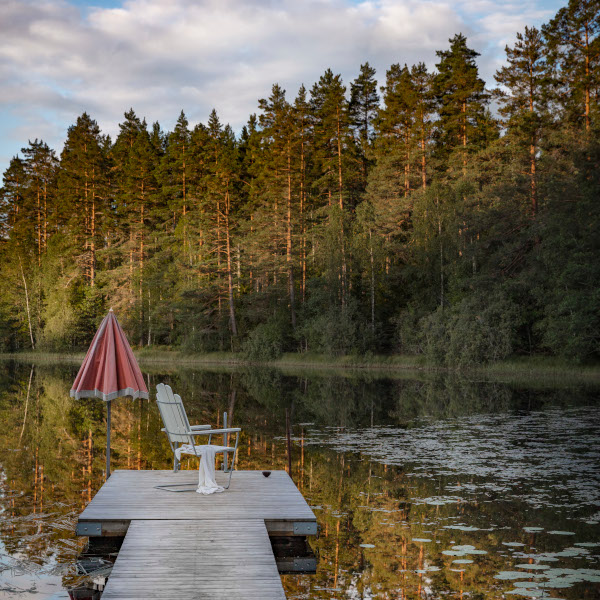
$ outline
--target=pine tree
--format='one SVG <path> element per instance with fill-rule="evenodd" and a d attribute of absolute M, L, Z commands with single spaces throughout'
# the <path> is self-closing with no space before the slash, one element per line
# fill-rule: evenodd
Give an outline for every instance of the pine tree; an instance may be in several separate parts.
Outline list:
<path fill-rule="evenodd" d="M 4 285 L 4 293 L 1 298 L 3 315 L 8 315 L 15 327 L 13 344 L 17 347 L 28 343 L 31 349 L 35 349 L 37 330 L 34 335 L 35 324 L 38 320 L 34 311 L 36 307 L 33 299 L 31 282 L 35 274 L 36 238 L 36 206 L 31 194 L 31 185 L 27 172 L 27 162 L 16 156 L 11 161 L 8 168 L 4 173 L 4 185 L 0 191 L 0 206 L 3 217 L 2 224 L 2 235 L 0 246 L 0 255 Z"/>
<path fill-rule="evenodd" d="M 181 243 L 180 251 L 185 263 L 188 259 L 191 251 L 188 235 L 187 215 L 190 201 L 188 197 L 190 182 L 190 172 L 193 166 L 190 159 L 191 151 L 191 137 L 186 116 L 182 110 L 173 131 L 168 136 L 165 152 L 162 158 L 160 170 L 160 180 L 162 192 L 171 211 L 173 230 L 177 229 L 180 234 Z"/>
<path fill-rule="evenodd" d="M 159 122 L 158 121 L 153 123 L 152 128 L 150 135 L 150 139 L 152 147 L 156 155 L 160 157 L 164 155 L 166 144 L 165 136 L 161 129 Z"/>
<path fill-rule="evenodd" d="M 78 264 L 83 265 L 83 274 L 87 283 L 94 288 L 97 271 L 97 249 L 103 246 L 103 219 L 106 219 L 108 194 L 108 162 L 104 148 L 106 141 L 101 135 L 97 123 L 84 112 L 77 120 L 76 125 L 70 127 L 61 157 L 57 196 L 63 204 L 62 213 L 67 220 L 71 239 L 75 244 Z"/>
<path fill-rule="evenodd" d="M 146 281 L 146 265 L 151 256 L 151 233 L 157 223 L 156 218 L 156 210 L 158 185 L 156 179 L 159 160 L 145 126 L 138 134 L 133 146 L 129 167 L 130 171 L 129 184 L 135 194 L 135 218 L 132 223 L 133 237 L 136 244 L 138 267 L 138 282 L 139 341 L 140 345 L 144 345 L 144 340 L 150 337 L 151 318 L 150 311 L 150 290 L 149 285 Z"/>
<path fill-rule="evenodd" d="M 292 108 L 285 98 L 285 90 L 275 83 L 270 98 L 258 101 L 262 113 L 259 118 L 262 142 L 262 171 L 258 178 L 265 188 L 272 206 L 274 223 L 282 223 L 282 236 L 285 240 L 285 257 L 290 313 L 292 327 L 296 327 L 296 321 L 293 242 L 293 218 L 296 212 L 293 207 L 295 195 L 296 179 L 294 124 L 294 116 Z M 278 240 L 276 238 L 274 251 L 277 255 Z"/>
<path fill-rule="evenodd" d="M 298 174 L 299 215 L 301 236 L 301 263 L 302 283 L 301 287 L 302 301 L 305 302 L 307 274 L 307 219 L 306 215 L 309 207 L 308 202 L 308 184 L 307 175 L 310 171 L 313 133 L 311 127 L 311 110 L 304 85 L 302 85 L 299 90 L 293 106 L 294 135 L 297 148 Z"/>
<path fill-rule="evenodd" d="M 128 214 L 127 225 L 128 229 L 125 240 L 124 249 L 128 253 L 124 258 L 128 266 L 131 294 L 131 301 L 134 301 L 134 308 L 131 312 L 131 329 L 135 331 L 140 346 L 151 343 L 152 331 L 160 315 L 155 318 L 153 308 L 158 302 L 163 292 L 163 283 L 159 276 L 161 271 L 160 267 L 153 265 L 154 257 L 159 249 L 159 236 L 165 221 L 169 221 L 165 199 L 161 192 L 159 182 L 163 143 L 163 137 L 158 123 L 154 123 L 152 133 L 148 132 L 146 120 L 139 121 L 137 127 L 130 129 L 129 147 L 124 157 L 122 178 L 127 205 L 126 210 Z"/>
<path fill-rule="evenodd" d="M 0 189 L 0 207 L 1 239 L 6 241 L 9 235 L 13 239 L 23 238 L 27 245 L 31 245 L 32 232 L 30 231 L 31 217 L 25 205 L 25 198 L 27 187 L 26 163 L 20 157 L 14 156 L 3 175 L 4 186 Z"/>
<path fill-rule="evenodd" d="M 340 75 L 335 75 L 329 68 L 311 90 L 312 125 L 314 140 L 314 150 L 313 155 L 315 171 L 315 179 L 314 186 L 322 199 L 330 206 L 337 203 L 340 209 L 344 209 L 345 203 L 352 205 L 355 199 L 353 186 L 356 169 L 356 153 L 351 132 L 347 101 L 345 97 L 345 89 Z"/>
<path fill-rule="evenodd" d="M 368 196 L 372 204 L 374 219 L 373 231 L 386 239 L 389 258 L 400 255 L 399 248 L 394 245 L 404 239 L 410 226 L 413 202 L 411 191 L 418 188 L 425 189 L 427 185 L 427 170 L 433 124 L 433 110 L 431 94 L 431 76 L 421 62 L 411 68 L 397 64 L 391 66 L 386 75 L 386 85 L 382 88 L 384 104 L 380 110 L 376 122 L 376 141 L 374 148 L 376 164 L 369 177 Z"/>
<path fill-rule="evenodd" d="M 373 135 L 373 123 L 379 107 L 379 97 L 377 91 L 377 83 L 375 79 L 376 70 L 367 63 L 360 66 L 359 76 L 351 83 L 351 89 L 349 107 L 349 113 L 352 125 L 356 133 L 362 160 L 363 179 L 366 183 L 368 173 L 369 156 Z"/>
<path fill-rule="evenodd" d="M 433 91 L 439 114 L 439 119 L 436 129 L 436 155 L 443 161 L 447 161 L 454 150 L 459 150 L 463 169 L 466 165 L 468 154 L 480 148 L 483 140 L 480 126 L 485 117 L 485 106 L 488 100 L 488 95 L 485 91 L 485 83 L 479 76 L 475 59 L 480 54 L 468 47 L 466 37 L 458 33 L 450 41 L 450 50 L 435 52 L 441 61 L 436 64 L 438 71 L 433 80 Z"/>
<path fill-rule="evenodd" d="M 132 164 L 133 149 L 139 134 L 142 130 L 142 123 L 131 108 L 124 114 L 125 120 L 119 124 L 119 133 L 109 152 L 111 159 L 111 176 L 110 180 L 112 193 L 114 200 L 114 211 L 111 215 L 114 219 L 114 225 L 110 227 L 109 239 L 110 249 L 109 254 L 111 267 L 119 267 L 121 284 L 117 289 L 120 294 L 127 295 L 126 299 L 112 296 L 111 301 L 117 309 L 123 300 L 131 310 L 134 306 L 136 294 L 134 288 L 134 274 L 137 270 L 135 230 L 134 224 L 137 219 L 137 192 L 134 180 L 136 176 Z M 113 269 L 113 275 L 117 275 L 117 271 Z"/>
<path fill-rule="evenodd" d="M 208 269 L 215 286 L 219 317 L 221 316 L 223 296 L 227 298 L 229 328 L 232 338 L 238 337 L 238 328 L 235 308 L 234 273 L 234 235 L 236 211 L 239 198 L 239 161 L 235 137 L 229 125 L 223 127 L 214 108 L 210 114 L 207 128 L 208 136 L 206 148 L 206 167 L 204 180 L 202 184 L 205 191 L 202 197 L 200 222 L 203 234 L 206 238 L 207 251 L 212 257 L 212 261 L 204 261 L 204 268 Z"/>
<path fill-rule="evenodd" d="M 256 175 L 259 169 L 258 164 L 261 153 L 261 137 L 256 114 L 252 114 L 249 118 L 247 125 L 243 127 L 238 144 L 240 188 L 240 203 L 241 207 L 240 224 L 240 235 L 243 239 L 245 266 L 247 274 L 247 285 L 249 291 L 258 290 L 260 276 L 257 278 L 256 264 L 257 248 L 253 247 L 253 242 L 255 231 L 254 214 L 259 202 L 260 188 L 257 182 Z M 238 281 L 238 287 L 242 287 L 241 275 Z"/>
<path fill-rule="evenodd" d="M 538 205 L 536 176 L 538 151 L 542 125 L 547 119 L 547 105 L 549 74 L 546 59 L 546 48 L 540 32 L 535 28 L 526 27 L 524 34 L 517 33 L 517 41 L 512 49 L 506 45 L 506 51 L 508 64 L 497 71 L 494 79 L 505 88 L 494 91 L 500 102 L 500 114 L 506 118 L 509 132 L 514 133 L 516 139 L 523 139 L 529 147 L 529 155 L 530 201 L 532 214 L 536 216 Z"/>
<path fill-rule="evenodd" d="M 415 112 L 415 134 L 418 144 L 418 149 L 416 153 L 420 165 L 421 177 L 421 186 L 424 190 L 427 186 L 428 174 L 428 160 L 430 152 L 430 145 L 434 127 L 434 115 L 435 109 L 432 94 L 432 89 L 433 75 L 429 73 L 425 64 L 421 62 L 415 65 L 411 69 L 411 77 L 413 89 L 416 95 Z"/>
<path fill-rule="evenodd" d="M 360 163 L 350 125 L 348 106 L 341 77 L 328 69 L 311 90 L 311 103 L 313 140 L 312 165 L 313 188 L 321 204 L 327 203 L 329 219 L 323 246 L 325 253 L 324 257 L 331 282 L 339 281 L 339 291 L 338 295 L 342 308 L 345 304 L 348 290 L 348 262 L 346 254 L 346 226 L 347 210 L 353 208 L 358 200 L 360 189 Z"/>
<path fill-rule="evenodd" d="M 406 65 L 401 68 L 399 64 L 395 64 L 387 71 L 386 80 L 386 85 L 383 89 L 384 93 L 384 107 L 378 114 L 377 122 L 378 142 L 378 150 L 377 155 L 392 161 L 394 166 L 393 173 L 388 173 L 406 198 L 411 190 L 411 168 L 413 161 L 413 151 L 415 147 L 415 141 L 417 94 L 414 88 L 411 73 Z"/>
<path fill-rule="evenodd" d="M 555 70 L 557 87 L 557 101 L 562 108 L 566 118 L 577 124 L 583 122 L 586 132 L 590 132 L 593 114 L 597 112 L 598 107 L 600 80 L 600 0 L 570 0 L 568 6 L 561 8 L 553 19 L 541 29 L 547 39 L 550 52 L 549 61 Z"/>
<path fill-rule="evenodd" d="M 25 158 L 26 172 L 28 180 L 29 194 L 31 198 L 30 203 L 35 205 L 33 218 L 35 223 L 37 242 L 37 256 L 38 266 L 41 265 L 41 259 L 47 248 L 51 225 L 50 221 L 52 209 L 54 205 L 54 195 L 58 165 L 58 160 L 53 150 L 48 147 L 42 140 L 30 142 L 28 147 L 21 149 Z"/>

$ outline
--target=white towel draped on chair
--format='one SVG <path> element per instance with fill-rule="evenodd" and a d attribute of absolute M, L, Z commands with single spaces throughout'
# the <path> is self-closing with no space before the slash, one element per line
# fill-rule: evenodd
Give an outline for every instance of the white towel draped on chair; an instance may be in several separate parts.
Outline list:
<path fill-rule="evenodd" d="M 201 456 L 199 468 L 199 480 L 197 493 L 206 495 L 218 492 L 223 492 L 224 488 L 216 483 L 215 474 L 215 458 L 216 452 L 222 452 L 226 447 L 213 445 L 198 445 L 194 447 L 189 444 L 184 444 L 176 449 L 175 453 L 179 462 L 182 454 L 188 454 Z"/>

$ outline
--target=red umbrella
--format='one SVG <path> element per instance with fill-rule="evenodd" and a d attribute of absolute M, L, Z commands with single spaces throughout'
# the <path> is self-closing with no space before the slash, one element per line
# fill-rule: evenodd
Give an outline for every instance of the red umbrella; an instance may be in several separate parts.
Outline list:
<path fill-rule="evenodd" d="M 70 391 L 70 395 L 76 399 L 92 397 L 99 398 L 107 402 L 107 433 L 106 466 L 107 478 L 110 474 L 110 437 L 111 401 L 117 397 L 130 396 L 134 399 L 139 398 L 149 399 L 148 390 L 135 358 L 126 337 L 117 320 L 111 308 L 108 314 L 103 320 L 95 335 L 88 351 Z"/>

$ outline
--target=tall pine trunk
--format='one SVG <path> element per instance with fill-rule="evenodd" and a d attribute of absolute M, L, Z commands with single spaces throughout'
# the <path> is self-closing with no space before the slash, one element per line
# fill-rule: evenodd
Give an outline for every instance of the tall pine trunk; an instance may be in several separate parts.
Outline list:
<path fill-rule="evenodd" d="M 300 215 L 301 237 L 302 256 L 301 260 L 302 280 L 302 303 L 305 303 L 306 278 L 306 236 L 304 212 L 305 204 L 305 161 L 304 138 L 304 129 L 302 129 L 302 134 L 300 146 Z"/>
<path fill-rule="evenodd" d="M 226 208 L 225 213 L 225 224 L 226 246 L 227 273 L 228 285 L 228 296 L 229 308 L 231 331 L 233 336 L 237 336 L 237 327 L 234 306 L 234 291 L 231 254 L 230 233 L 230 223 L 229 219 L 230 205 L 230 200 L 229 191 L 227 191 L 225 201 Z"/>
<path fill-rule="evenodd" d="M 43 205 L 43 246 L 45 252 L 47 249 L 47 227 L 48 223 L 47 204 L 47 183 L 48 182 L 44 181 Z"/>
<path fill-rule="evenodd" d="M 95 188 L 93 185 L 92 190 L 91 222 L 91 231 L 90 254 L 90 284 L 93 288 L 95 284 L 96 266 L 96 248 L 95 244 L 96 228 L 95 213 L 96 215 L 95 192 Z"/>
<path fill-rule="evenodd" d="M 337 145 L 338 167 L 339 204 L 341 213 L 340 238 L 341 253 L 342 257 L 341 274 L 341 305 L 345 306 L 346 294 L 347 266 L 346 261 L 345 240 L 343 204 L 343 182 L 342 159 L 341 121 L 340 107 L 338 104 L 337 111 Z"/>
<path fill-rule="evenodd" d="M 144 346 L 144 300 L 143 296 L 144 274 L 144 194 L 144 185 L 142 181 L 142 189 L 141 193 L 142 197 L 142 202 L 140 208 L 140 242 L 139 253 L 140 265 L 139 288 L 139 301 L 140 309 L 139 307 L 140 314 L 139 318 L 140 324 L 139 342 L 140 346 Z"/>
<path fill-rule="evenodd" d="M 536 174 L 536 135 L 534 131 L 531 136 L 530 153 L 530 190 L 532 215 L 535 219 L 537 212 L 537 197 Z M 533 65 L 530 61 L 529 70 L 530 83 L 529 90 L 529 110 L 531 115 L 533 116 L 534 110 L 534 82 Z"/>
<path fill-rule="evenodd" d="M 31 344 L 32 350 L 35 350 L 35 346 L 32 328 L 29 299 L 27 282 L 25 276 L 23 267 L 20 255 L 19 260 L 20 267 L 24 288 L 26 304 L 26 311 Z"/>
<path fill-rule="evenodd" d="M 37 246 L 38 262 L 38 266 L 41 266 L 42 242 L 42 226 L 41 219 L 42 221 L 41 210 L 41 196 L 39 187 L 39 183 L 36 187 L 37 197 Z"/>
<path fill-rule="evenodd" d="M 371 300 L 371 329 L 374 334 L 375 328 L 375 282 L 374 261 L 374 257 L 372 239 L 372 232 L 369 228 L 369 250 L 370 256 L 371 278 L 370 284 Z"/>
<path fill-rule="evenodd" d="M 590 126 L 590 89 L 589 78 L 590 74 L 589 41 L 589 24 L 587 21 L 585 24 L 585 71 L 586 75 L 585 94 L 585 126 L 586 132 L 589 132 Z"/>
<path fill-rule="evenodd" d="M 421 158 L 421 168 L 422 188 L 425 190 L 427 186 L 426 177 L 426 155 L 425 132 L 425 119 L 423 107 L 421 105 L 421 112 L 420 116 L 421 120 L 421 133 L 420 142 L 422 155 Z"/>
<path fill-rule="evenodd" d="M 467 157 L 467 150 L 466 152 L 467 144 L 467 110 L 466 101 L 464 101 L 461 106 L 461 110 L 463 114 L 462 133 L 463 157 L 463 171 L 466 171 Z"/>
<path fill-rule="evenodd" d="M 293 273 L 292 248 L 292 188 L 291 165 L 291 141 L 288 137 L 287 150 L 287 224 L 286 247 L 286 258 L 288 273 L 288 282 L 290 305 L 291 319 L 292 327 L 296 328 L 295 301 L 295 297 Z"/>
<path fill-rule="evenodd" d="M 410 162 L 411 158 L 410 151 L 410 132 L 407 127 L 407 130 L 405 136 L 406 160 L 404 170 L 404 188 L 405 186 L 404 195 L 406 197 L 410 194 Z"/>

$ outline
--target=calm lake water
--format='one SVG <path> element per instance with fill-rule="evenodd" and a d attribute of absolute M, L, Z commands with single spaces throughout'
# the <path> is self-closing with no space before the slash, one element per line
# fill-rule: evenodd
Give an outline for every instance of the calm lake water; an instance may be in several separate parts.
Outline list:
<path fill-rule="evenodd" d="M 285 469 L 285 408 L 290 409 L 293 427 L 293 477 L 317 516 L 321 531 L 312 545 L 318 556 L 317 575 L 282 575 L 288 598 L 402 599 L 457 598 L 555 598 L 580 600 L 600 597 L 600 390 L 591 386 L 531 389 L 448 376 L 388 379 L 367 375 L 312 373 L 301 376 L 255 368 L 224 371 L 154 368 L 147 374 L 151 391 L 159 381 L 169 382 L 184 399 L 191 422 L 218 424 L 224 410 L 233 415 L 234 425 L 243 427 L 238 469 Z M 67 588 L 81 580 L 74 567 L 83 542 L 73 535 L 75 519 L 102 484 L 105 455 L 105 404 L 96 400 L 72 401 L 68 393 L 78 365 L 50 366 L 0 362 L 0 599 L 68 598 Z M 113 401 L 113 468 L 170 469 L 171 456 L 154 401 Z M 190 460 L 183 468 L 197 468 Z"/>

